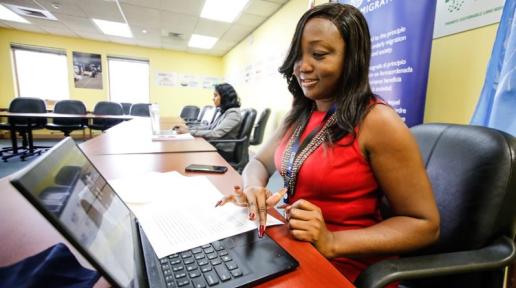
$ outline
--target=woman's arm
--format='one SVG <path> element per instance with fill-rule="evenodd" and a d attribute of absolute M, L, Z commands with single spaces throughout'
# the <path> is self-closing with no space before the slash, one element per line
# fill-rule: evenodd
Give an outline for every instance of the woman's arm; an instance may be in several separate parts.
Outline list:
<path fill-rule="evenodd" d="M 237 110 L 228 110 L 221 116 L 221 120 L 213 129 L 207 130 L 201 130 L 193 129 L 189 131 L 193 136 L 202 137 L 208 139 L 219 139 L 223 137 L 237 126 L 241 125 L 242 119 L 240 112 Z"/>
<path fill-rule="evenodd" d="M 305 200 L 301 200 L 288 207 L 287 214 L 290 218 L 289 224 L 295 239 L 313 242 L 320 252 L 328 258 L 343 256 L 359 256 L 377 254 L 396 254 L 420 248 L 437 240 L 439 233 L 439 216 L 428 178 L 415 140 L 408 129 L 396 113 L 390 108 L 384 105 L 375 105 L 368 114 L 360 128 L 358 139 L 362 151 L 368 158 L 379 184 L 389 201 L 394 216 L 375 225 L 362 229 L 333 232 L 327 230 L 319 208 Z"/>

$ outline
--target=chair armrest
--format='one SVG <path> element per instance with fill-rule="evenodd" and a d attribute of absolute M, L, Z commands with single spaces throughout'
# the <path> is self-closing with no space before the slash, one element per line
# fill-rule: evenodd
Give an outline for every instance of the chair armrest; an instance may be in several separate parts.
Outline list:
<path fill-rule="evenodd" d="M 372 265 L 360 274 L 354 284 L 358 287 L 372 287 L 376 288 L 383 287 L 395 281 L 409 279 L 424 278 L 469 272 L 473 272 L 494 269 L 500 267 L 506 266 L 514 260 L 516 254 L 514 241 L 508 237 L 502 236 L 491 243 L 490 245 L 480 249 L 457 252 L 438 254 L 402 258 L 382 261 Z"/>
<path fill-rule="evenodd" d="M 247 136 L 239 139 L 216 139 L 208 140 L 208 142 L 212 144 L 221 143 L 241 143 L 247 140 Z"/>

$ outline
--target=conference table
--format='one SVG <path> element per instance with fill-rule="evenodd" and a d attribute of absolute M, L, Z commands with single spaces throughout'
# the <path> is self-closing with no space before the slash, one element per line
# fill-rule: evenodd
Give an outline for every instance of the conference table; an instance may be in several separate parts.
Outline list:
<path fill-rule="evenodd" d="M 144 137 L 140 129 L 144 125 L 133 119 L 116 126 L 97 137 L 87 141 L 79 145 L 94 165 L 106 179 L 111 180 L 151 172 L 163 172 L 176 171 L 186 176 L 197 176 L 202 175 L 208 178 L 221 193 L 228 194 L 232 192 L 234 185 L 242 185 L 242 177 L 214 150 L 203 150 L 209 143 L 202 139 L 188 140 L 193 148 L 189 151 L 182 151 L 182 146 L 177 146 L 178 151 L 173 151 L 173 146 L 141 146 L 142 141 L 134 145 L 135 149 L 150 148 L 144 153 L 103 153 L 112 149 L 111 143 L 118 143 L 123 140 L 129 141 L 135 134 Z M 8 265 L 41 251 L 58 242 L 66 243 L 70 247 L 69 243 L 13 188 L 6 177 L 0 180 L 0 189 L 4 196 L 0 202 L 0 231 L 2 245 L 0 245 L 0 266 Z M 341 274 L 309 243 L 294 240 L 289 233 L 287 225 L 279 225 L 272 227 L 268 227 L 266 233 L 293 256 L 299 263 L 299 267 L 293 271 L 262 283 L 256 287 L 355 287 Z M 221 165 L 229 167 L 228 171 L 224 174 L 194 173 L 185 171 L 185 167 L 193 163 L 198 164 Z M 84 266 L 91 267 L 72 246 L 72 251 Z M 285 219 L 272 207 L 268 212 L 279 219 Z M 102 278 L 95 287 L 105 287 L 110 285 Z M 172 184 L 170 193 L 180 193 L 183 191 L 174 191 Z M 132 133 L 121 133 L 128 130 Z M 165 151 L 158 151 L 161 147 Z"/>

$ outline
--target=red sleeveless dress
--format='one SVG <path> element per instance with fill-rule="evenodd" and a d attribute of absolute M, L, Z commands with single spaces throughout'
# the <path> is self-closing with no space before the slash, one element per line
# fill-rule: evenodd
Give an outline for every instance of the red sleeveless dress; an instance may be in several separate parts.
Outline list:
<path fill-rule="evenodd" d="M 358 229 L 374 225 L 382 220 L 379 210 L 381 198 L 378 191 L 378 184 L 370 165 L 361 153 L 357 138 L 349 145 L 353 135 L 347 135 L 330 147 L 323 143 L 305 160 L 298 173 L 295 194 L 290 198 L 290 203 L 303 199 L 317 205 L 322 211 L 327 227 L 331 231 Z M 356 259 L 344 258 L 336 258 L 331 261 L 336 268 L 350 281 L 354 281 L 360 272 L 372 264 L 387 257 L 365 257 Z M 301 143 L 312 130 L 321 124 L 326 112 L 314 111 L 307 125 L 300 138 Z M 284 137 L 275 153 L 274 159 L 276 168 L 280 171 L 282 157 L 291 135 Z"/>

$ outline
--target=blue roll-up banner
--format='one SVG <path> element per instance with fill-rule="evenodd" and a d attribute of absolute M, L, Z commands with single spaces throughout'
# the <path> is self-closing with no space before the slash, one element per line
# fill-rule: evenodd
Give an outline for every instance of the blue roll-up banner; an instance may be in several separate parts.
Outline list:
<path fill-rule="evenodd" d="M 433 32 L 436 4 L 436 0 L 339 0 L 338 2 L 355 6 L 362 12 L 367 20 L 370 30 L 372 46 L 372 54 L 370 68 L 370 82 L 373 92 L 388 102 L 397 112 L 409 127 L 422 123 L 423 119 Z"/>

